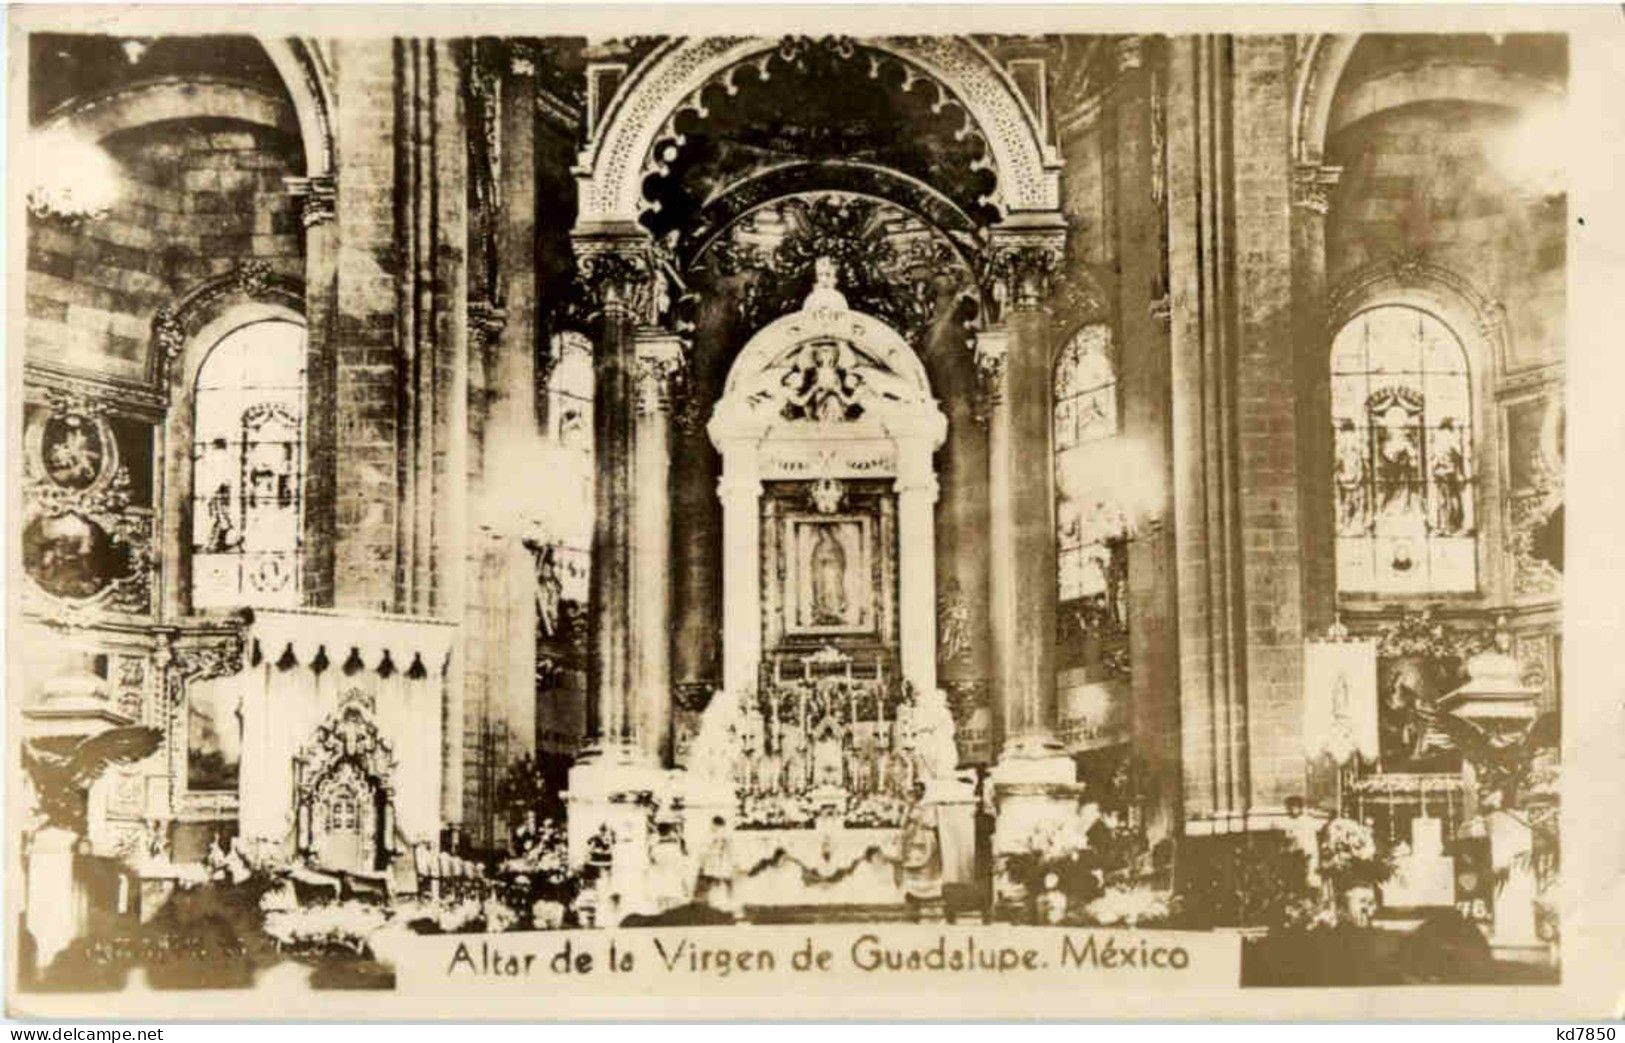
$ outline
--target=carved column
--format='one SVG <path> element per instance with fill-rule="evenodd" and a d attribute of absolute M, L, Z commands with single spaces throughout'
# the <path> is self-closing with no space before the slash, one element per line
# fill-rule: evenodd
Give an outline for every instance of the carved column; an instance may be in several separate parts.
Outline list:
<path fill-rule="evenodd" d="M 760 501 L 763 489 L 754 455 L 745 451 L 723 452 L 724 470 L 717 487 L 723 515 L 723 654 L 724 688 L 731 693 L 754 693 L 761 652 L 760 563 Z"/>
<path fill-rule="evenodd" d="M 899 438 L 899 473 L 894 483 L 898 507 L 898 563 L 901 675 L 921 692 L 933 692 L 937 687 L 934 509 L 940 489 L 931 465 L 933 445 L 928 440 L 909 441 Z"/>
<path fill-rule="evenodd" d="M 632 524 L 636 414 L 637 330 L 649 309 L 653 268 L 647 240 L 640 232 L 630 231 L 617 235 L 577 239 L 575 246 L 583 283 L 600 312 L 595 364 L 594 415 L 595 504 L 589 606 L 592 653 L 589 666 L 589 750 L 586 756 L 612 751 L 628 759 L 637 752 L 632 702 L 634 693 Z"/>
<path fill-rule="evenodd" d="M 629 227 L 576 235 L 574 245 L 582 282 L 598 312 L 594 394 L 594 521 L 589 595 L 590 653 L 588 707 L 589 743 L 569 773 L 568 852 L 571 865 L 585 863 L 589 839 L 606 827 L 618 838 L 617 851 L 628 858 L 616 861 L 609 889 L 621 895 L 626 909 L 640 909 L 645 901 L 647 869 L 636 853 L 647 852 L 647 819 L 644 809 L 625 795 L 658 789 L 662 777 L 657 740 L 651 744 L 645 669 L 669 672 L 663 649 L 668 635 L 658 616 L 667 613 L 665 533 L 649 535 L 669 519 L 665 487 L 667 442 L 664 410 L 642 410 L 639 401 L 641 360 L 670 357 L 647 332 L 660 318 L 662 296 L 650 242 L 641 229 Z M 652 664 L 644 655 L 660 643 Z M 660 488 L 652 497 L 649 483 L 657 480 Z"/>
<path fill-rule="evenodd" d="M 1303 519 L 1300 546 L 1304 583 L 1304 631 L 1319 634 L 1333 623 L 1336 606 L 1335 543 L 1331 476 L 1334 468 L 1331 429 L 1329 336 L 1326 326 L 1327 275 L 1326 228 L 1332 195 L 1343 169 L 1325 165 L 1315 157 L 1301 159 L 1294 170 L 1291 224 L 1293 337 L 1298 347 L 1298 471 Z"/>
<path fill-rule="evenodd" d="M 1057 594 L 1052 421 L 1051 331 L 1047 303 L 1063 257 L 1065 229 L 1058 215 L 1043 215 L 995 229 L 989 262 L 992 297 L 999 306 L 1004 329 L 989 329 L 978 336 L 978 354 L 984 374 L 990 376 L 990 589 L 996 701 L 1002 713 L 1003 743 L 994 776 L 1002 781 L 1071 783 L 1074 768 L 1056 737 L 1055 628 Z"/>
<path fill-rule="evenodd" d="M 337 179 L 331 173 L 283 179 L 286 190 L 299 205 L 305 240 L 307 443 L 306 447 L 303 575 L 301 579 L 305 604 L 323 606 L 333 605 L 337 512 L 335 508 L 338 422 L 335 353 L 329 334 L 336 306 L 337 222 Z"/>
<path fill-rule="evenodd" d="M 670 432 L 672 397 L 680 380 L 686 352 L 683 340 L 677 335 L 645 329 L 638 334 L 636 348 L 637 378 L 637 410 L 634 477 L 635 486 L 632 542 L 634 667 L 636 676 L 634 728 L 641 752 L 663 766 L 671 762 L 671 569 Z"/>

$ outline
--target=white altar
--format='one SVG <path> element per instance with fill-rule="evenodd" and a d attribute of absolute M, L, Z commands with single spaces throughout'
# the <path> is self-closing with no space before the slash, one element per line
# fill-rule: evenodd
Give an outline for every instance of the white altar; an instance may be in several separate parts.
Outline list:
<path fill-rule="evenodd" d="M 726 872 L 734 905 L 901 904 L 900 828 L 908 816 L 934 823 L 942 883 L 970 882 L 974 867 L 972 786 L 958 778 L 953 718 L 937 681 L 934 510 L 938 489 L 932 458 L 945 439 L 947 421 L 931 394 L 925 369 L 903 337 L 877 318 L 850 309 L 837 287 L 834 262 L 822 258 L 804 307 L 761 328 L 736 358 L 707 429 L 722 458 L 723 570 L 723 686 L 711 699 L 683 766 L 667 773 L 644 763 L 598 764 L 571 774 L 571 858 L 581 863 L 593 841 L 614 850 L 609 882 L 618 913 L 659 911 L 691 892 L 708 855 L 711 874 Z M 715 842 L 719 821 L 727 842 Z"/>

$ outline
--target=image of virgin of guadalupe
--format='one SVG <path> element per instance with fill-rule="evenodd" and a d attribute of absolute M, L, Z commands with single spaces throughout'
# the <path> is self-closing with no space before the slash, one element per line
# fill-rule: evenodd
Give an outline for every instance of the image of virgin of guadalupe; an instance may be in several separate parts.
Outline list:
<path fill-rule="evenodd" d="M 846 554 L 831 525 L 820 525 L 809 560 L 811 607 L 814 625 L 837 626 L 847 622 Z"/>

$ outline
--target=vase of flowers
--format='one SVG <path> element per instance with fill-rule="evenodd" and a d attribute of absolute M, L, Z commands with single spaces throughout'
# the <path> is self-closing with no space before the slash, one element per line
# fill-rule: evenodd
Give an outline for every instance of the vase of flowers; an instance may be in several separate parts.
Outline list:
<path fill-rule="evenodd" d="M 1327 824 L 1321 841 L 1320 864 L 1321 875 L 1332 887 L 1340 914 L 1348 921 L 1361 926 L 1368 925 L 1376 904 L 1376 889 L 1393 875 L 1394 867 L 1391 857 L 1378 851 L 1372 832 L 1365 824 L 1346 818 L 1337 818 Z"/>
<path fill-rule="evenodd" d="M 1098 886 L 1096 868 L 1088 857 L 1087 842 L 1074 817 L 1058 816 L 1038 823 L 1022 844 L 1004 856 L 1004 875 L 1025 894 L 1033 918 L 1039 922 L 1058 922 L 1065 917 L 1067 908 L 1081 907 Z"/>

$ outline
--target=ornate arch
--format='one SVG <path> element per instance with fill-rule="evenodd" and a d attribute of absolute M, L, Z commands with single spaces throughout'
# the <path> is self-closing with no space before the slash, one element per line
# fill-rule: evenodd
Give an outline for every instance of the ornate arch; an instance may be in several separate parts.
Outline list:
<path fill-rule="evenodd" d="M 1510 346 L 1504 303 L 1489 297 L 1459 273 L 1412 255 L 1401 255 L 1360 267 L 1341 280 L 1328 295 L 1326 314 L 1326 341 L 1358 313 L 1381 304 L 1405 304 L 1435 314 L 1456 333 L 1467 350 L 1473 367 L 1485 378 L 1504 366 Z"/>
<path fill-rule="evenodd" d="M 153 320 L 153 344 L 157 350 L 149 352 L 154 379 L 161 392 L 170 392 L 176 376 L 186 372 L 194 372 L 200 357 L 189 366 L 178 365 L 189 344 L 199 340 L 198 334 L 228 310 L 243 304 L 265 304 L 283 310 L 302 323 L 305 303 L 303 282 L 275 272 L 266 260 L 254 259 L 242 263 L 230 271 L 202 282 L 174 301 L 158 309 Z"/>
<path fill-rule="evenodd" d="M 644 209 L 643 180 L 660 165 L 653 153 L 656 142 L 669 135 L 672 121 L 684 108 L 701 112 L 700 91 L 720 78 L 726 87 L 729 71 L 780 47 L 779 41 L 758 37 L 696 37 L 671 40 L 634 71 L 611 102 L 604 120 L 580 156 L 578 228 L 634 223 Z M 965 110 L 972 127 L 986 139 L 998 179 L 994 199 L 1004 212 L 1058 210 L 1060 161 L 1053 148 L 1045 143 L 1041 123 L 1005 73 L 980 46 L 960 36 L 867 38 L 862 46 L 894 57 L 918 78 L 935 85 L 939 92 L 938 106 L 955 103 Z"/>

